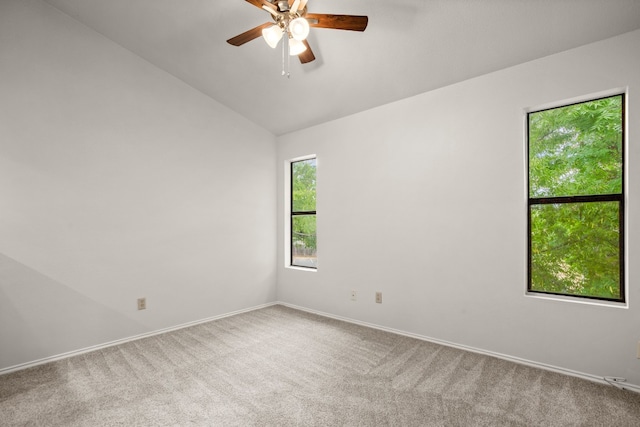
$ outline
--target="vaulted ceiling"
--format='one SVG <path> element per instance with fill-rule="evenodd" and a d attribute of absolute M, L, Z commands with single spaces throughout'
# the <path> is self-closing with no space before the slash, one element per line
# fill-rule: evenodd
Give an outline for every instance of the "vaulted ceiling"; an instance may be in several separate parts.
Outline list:
<path fill-rule="evenodd" d="M 640 0 L 308 0 L 308 11 L 316 13 L 367 15 L 370 21 L 365 32 L 358 32 L 312 28 L 308 39 L 317 59 L 303 66 L 294 56 L 290 62 L 290 78 L 282 77 L 282 49 L 272 49 L 260 38 L 239 47 L 230 46 L 226 40 L 260 24 L 272 21 L 268 13 L 243 0 L 44 0 L 68 15 L 277 135 L 308 127 L 477 76 L 640 28 Z"/>

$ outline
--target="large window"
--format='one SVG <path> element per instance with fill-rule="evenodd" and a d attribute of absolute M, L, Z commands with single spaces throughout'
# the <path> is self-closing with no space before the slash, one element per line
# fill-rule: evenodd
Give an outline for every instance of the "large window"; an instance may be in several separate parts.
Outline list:
<path fill-rule="evenodd" d="M 624 94 L 528 113 L 529 244 L 528 291 L 533 292 L 624 302 L 624 173 Z"/>
<path fill-rule="evenodd" d="M 290 266 L 317 268 L 316 208 L 316 158 L 291 162 L 291 222 L 290 226 L 291 234 L 290 250 L 291 258 Z"/>

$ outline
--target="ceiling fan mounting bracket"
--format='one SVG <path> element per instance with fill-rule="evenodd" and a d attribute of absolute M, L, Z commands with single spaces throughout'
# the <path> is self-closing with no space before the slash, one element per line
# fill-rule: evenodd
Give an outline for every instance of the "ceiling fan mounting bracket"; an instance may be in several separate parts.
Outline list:
<path fill-rule="evenodd" d="M 271 3 L 275 5 L 280 12 L 286 12 L 290 10 L 290 8 L 289 4 L 287 0 L 267 0 Z"/>
<path fill-rule="evenodd" d="M 290 10 L 284 11 L 273 11 L 276 13 L 271 13 L 271 15 L 276 24 L 284 30 L 288 27 L 289 23 L 295 19 L 306 16 L 307 10 L 306 5 L 304 8 L 294 13 L 289 11 Z M 317 20 L 307 20 L 311 23 L 317 22 Z"/>

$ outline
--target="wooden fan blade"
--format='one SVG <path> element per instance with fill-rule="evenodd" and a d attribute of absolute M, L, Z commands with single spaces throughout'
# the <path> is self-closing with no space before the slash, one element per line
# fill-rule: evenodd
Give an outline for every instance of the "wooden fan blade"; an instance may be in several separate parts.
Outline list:
<path fill-rule="evenodd" d="M 303 44 L 305 45 L 307 49 L 303 52 L 298 55 L 300 62 L 303 64 L 310 62 L 311 62 L 316 59 L 307 40 L 302 40 Z"/>
<path fill-rule="evenodd" d="M 240 46 L 258 37 L 262 36 L 262 30 L 271 26 L 275 24 L 267 22 L 234 37 L 226 41 L 230 44 L 236 46 Z"/>
<path fill-rule="evenodd" d="M 368 22 L 368 16 L 344 15 L 322 14 L 308 13 L 304 16 L 308 20 L 311 27 L 336 29 L 358 31 L 363 31 L 366 29 Z"/>
<path fill-rule="evenodd" d="M 265 6 L 269 7 L 275 10 L 278 7 L 273 4 L 265 0 L 244 0 L 251 4 L 257 7 L 262 9 L 264 5 Z"/>

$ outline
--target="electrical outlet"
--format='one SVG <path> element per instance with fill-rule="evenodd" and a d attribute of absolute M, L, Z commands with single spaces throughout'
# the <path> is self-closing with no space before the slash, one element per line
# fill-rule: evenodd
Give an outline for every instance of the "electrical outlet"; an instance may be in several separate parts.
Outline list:
<path fill-rule="evenodd" d="M 382 292 L 379 292 L 379 291 L 375 293 L 375 302 L 381 304 L 382 302 Z"/>
<path fill-rule="evenodd" d="M 354 290 L 352 290 L 351 293 L 351 299 L 352 301 L 356 301 L 357 299 L 357 292 Z"/>
<path fill-rule="evenodd" d="M 639 340 L 637 347 L 637 358 L 640 359 L 640 342 Z"/>
<path fill-rule="evenodd" d="M 137 301 L 137 306 L 138 310 L 142 310 L 146 309 L 146 298 L 139 298 Z"/>

